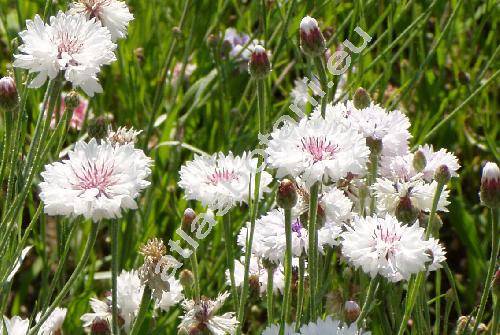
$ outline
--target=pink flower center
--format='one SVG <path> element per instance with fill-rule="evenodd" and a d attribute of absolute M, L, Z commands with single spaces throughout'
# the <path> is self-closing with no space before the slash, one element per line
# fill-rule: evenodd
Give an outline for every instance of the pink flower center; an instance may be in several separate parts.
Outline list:
<path fill-rule="evenodd" d="M 394 254 L 397 250 L 396 244 L 395 246 L 394 244 L 395 242 L 400 241 L 401 237 L 400 235 L 393 231 L 391 231 L 387 228 L 382 228 L 381 226 L 377 226 L 377 227 L 374 231 L 374 239 L 378 240 L 379 241 L 383 241 L 387 246 L 385 258 L 387 259 Z"/>
<path fill-rule="evenodd" d="M 60 31 L 57 36 L 54 42 L 58 44 L 58 58 L 62 58 L 62 55 L 65 53 L 71 56 L 75 54 L 79 53 L 83 45 L 83 43 L 79 40 L 77 36 L 69 34 L 68 32 Z M 72 65 L 77 65 L 75 60 L 70 60 L 70 62 L 73 62 Z"/>
<path fill-rule="evenodd" d="M 239 178 L 237 174 L 233 171 L 226 170 L 225 168 L 219 169 L 216 168 L 213 173 L 207 176 L 208 182 L 209 183 L 215 185 L 216 185 L 222 182 L 229 182 L 233 180 L 238 180 Z"/>
<path fill-rule="evenodd" d="M 338 145 L 334 145 L 324 137 L 305 137 L 301 139 L 302 146 L 302 150 L 309 153 L 311 155 L 314 162 L 323 161 L 323 160 L 332 159 L 335 153 L 338 152 Z"/>
<path fill-rule="evenodd" d="M 114 184 L 113 178 L 114 166 L 113 164 L 109 165 L 99 164 L 94 161 L 88 161 L 86 165 L 83 165 L 79 172 L 73 171 L 78 179 L 78 182 L 74 186 L 78 189 L 84 190 L 93 189 L 97 189 L 99 192 L 98 196 L 102 195 L 107 196 L 106 189 L 110 186 Z"/>
<path fill-rule="evenodd" d="M 103 7 L 108 6 L 109 6 L 111 1 L 109 0 L 82 0 L 80 1 L 85 7 L 86 13 L 89 14 L 90 18 L 96 18 L 100 19 L 102 14 Z"/>

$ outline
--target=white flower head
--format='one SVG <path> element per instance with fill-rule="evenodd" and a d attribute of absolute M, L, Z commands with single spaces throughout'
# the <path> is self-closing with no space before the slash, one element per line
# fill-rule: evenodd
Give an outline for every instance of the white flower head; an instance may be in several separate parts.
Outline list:
<path fill-rule="evenodd" d="M 19 34 L 24 43 L 19 48 L 20 54 L 15 55 L 14 67 L 28 69 L 30 73 L 38 73 L 30 84 L 31 88 L 37 88 L 43 85 L 47 78 L 54 79 L 60 71 L 64 71 L 64 78 L 76 87 L 80 87 L 90 96 L 103 91 L 98 81 L 97 76 L 102 65 L 107 65 L 116 60 L 114 52 L 116 45 L 111 41 L 111 37 L 107 28 L 103 27 L 93 19 L 88 21 L 84 16 L 67 14 L 60 12 L 55 16 L 50 17 L 50 24 L 45 24 L 38 14 L 33 20 L 27 20 L 27 29 Z"/>
<path fill-rule="evenodd" d="M 365 332 L 358 328 L 354 322 L 350 325 L 343 324 L 341 321 L 335 320 L 330 316 L 325 319 L 318 318 L 315 322 L 311 322 L 305 325 L 300 328 L 300 335 L 321 335 L 325 334 L 332 335 L 370 335 L 370 332 Z"/>
<path fill-rule="evenodd" d="M 279 263 L 283 261 L 285 255 L 286 247 L 285 225 L 284 212 L 280 209 L 274 209 L 256 220 L 252 249 L 252 253 L 260 257 L 275 263 Z M 308 233 L 306 228 L 298 217 L 292 217 L 292 256 L 297 257 L 307 254 L 309 242 Z M 318 249 L 322 252 L 324 251 L 323 247 L 327 245 L 331 246 L 338 244 L 337 239 L 342 230 L 340 225 L 333 223 L 326 222 L 325 225 L 318 230 Z M 247 226 L 242 228 L 238 236 L 238 243 L 243 249 L 246 243 L 246 239 L 249 222 Z"/>
<path fill-rule="evenodd" d="M 444 248 L 439 242 L 439 241 L 431 237 L 427 242 L 426 240 L 427 248 L 427 252 L 430 256 L 432 260 L 432 261 L 428 266 L 428 271 L 434 271 L 440 268 L 442 268 L 442 264 L 446 259 L 446 252 Z"/>
<path fill-rule="evenodd" d="M 54 310 L 40 328 L 37 335 L 53 335 L 60 334 L 61 329 L 67 314 L 67 309 L 58 307 L 54 309 Z M 42 314 L 38 313 L 36 317 L 36 321 L 38 322 Z"/>
<path fill-rule="evenodd" d="M 237 204 L 246 203 L 250 197 L 253 198 L 254 193 L 255 175 L 258 168 L 257 166 L 258 160 L 249 153 L 244 153 L 240 156 L 235 156 L 230 152 L 227 156 L 222 153 L 218 153 L 211 156 L 202 156 L 196 155 L 194 160 L 188 162 L 181 167 L 179 186 L 185 190 L 186 198 L 200 201 L 203 205 L 208 207 L 213 210 L 227 210 Z M 272 181 L 271 175 L 265 171 L 261 171 L 260 197 L 265 192 L 269 192 L 270 190 L 267 185 Z"/>
<path fill-rule="evenodd" d="M 341 235 L 342 241 L 342 253 L 354 267 L 361 268 L 372 277 L 379 274 L 394 282 L 402 280 L 408 280 L 411 275 L 425 270 L 425 264 L 429 260 L 429 256 L 426 252 L 428 245 L 424 239 L 424 229 L 419 227 L 417 222 L 412 225 L 403 225 L 394 217 L 389 214 L 382 218 L 374 217 L 357 217 L 351 225 L 346 225 L 346 231 Z"/>
<path fill-rule="evenodd" d="M 218 335 L 234 334 L 237 328 L 238 322 L 233 312 L 228 312 L 221 315 L 217 315 L 218 312 L 222 307 L 229 296 L 229 292 L 225 292 L 218 295 L 218 297 L 214 300 L 203 298 L 197 302 L 193 300 L 184 300 L 182 303 L 182 307 L 186 313 L 181 318 L 180 329 L 184 329 L 188 331 L 194 329 L 202 330 L 207 329 L 211 334 Z"/>
<path fill-rule="evenodd" d="M 101 330 L 104 334 L 104 332 L 109 330 L 112 318 L 112 315 L 110 306 L 107 302 L 99 300 L 95 298 L 91 298 L 89 303 L 93 312 L 83 314 L 80 319 L 82 321 L 82 325 L 88 333 L 94 330 Z"/>
<path fill-rule="evenodd" d="M 272 324 L 265 328 L 261 335 L 279 335 L 280 333 L 280 325 L 274 324 Z M 301 334 L 295 332 L 295 323 L 294 323 L 290 325 L 286 323 L 283 335 L 299 335 Z"/>
<path fill-rule="evenodd" d="M 371 103 L 371 105 L 363 109 L 356 109 L 350 100 L 348 104 L 350 110 L 351 110 L 349 118 L 353 127 L 363 134 L 364 137 L 382 141 L 382 156 L 390 156 L 403 155 L 408 152 L 408 142 L 411 137 L 409 130 L 410 124 L 408 117 L 397 110 L 392 111 L 388 111 L 377 104 Z"/>
<path fill-rule="evenodd" d="M 124 127 L 120 127 L 114 132 L 110 126 L 108 132 L 107 140 L 113 145 L 135 144 L 137 141 L 137 136 L 142 133 L 142 130 L 136 131 L 133 127 L 129 128 Z"/>
<path fill-rule="evenodd" d="M 259 285 L 261 294 L 265 294 L 267 288 L 268 270 L 264 266 L 260 258 L 252 254 L 250 258 L 249 277 L 252 277 L 258 280 Z M 245 256 L 242 256 L 239 261 L 235 259 L 234 265 L 234 269 L 235 283 L 237 287 L 241 287 L 243 283 L 244 279 L 245 269 Z M 283 291 L 284 285 L 284 270 L 282 265 L 280 265 L 274 270 L 273 277 L 273 292 L 275 293 Z M 226 282 L 229 286 L 231 284 L 229 270 L 226 270 Z"/>
<path fill-rule="evenodd" d="M 121 217 L 121 209 L 137 209 L 136 197 L 150 184 L 146 179 L 151 173 L 150 167 L 152 162 L 142 150 L 136 149 L 131 144 L 114 146 L 107 142 L 98 143 L 94 138 L 87 143 L 83 141 L 76 143 L 75 148 L 68 153 L 69 158 L 60 162 L 45 165 L 45 171 L 41 173 L 43 180 L 40 184 L 40 197 L 44 204 L 44 211 L 49 215 L 82 216 L 98 221 L 102 219 Z"/>
<path fill-rule="evenodd" d="M 413 178 L 418 174 L 413 165 L 414 153 L 409 153 L 409 154 L 397 156 L 381 156 L 380 175 L 388 179 L 395 180 L 409 181 Z"/>
<path fill-rule="evenodd" d="M 430 181 L 434 179 L 435 172 L 439 167 L 443 165 L 447 166 L 452 178 L 458 176 L 457 171 L 460 167 L 458 160 L 455 155 L 449 152 L 445 149 L 441 149 L 437 151 L 434 150 L 432 145 L 424 144 L 426 145 L 420 146 L 418 150 L 424 154 L 426 160 L 426 164 L 423 173 L 425 181 Z"/>
<path fill-rule="evenodd" d="M 169 286 L 169 291 L 163 291 L 162 296 L 160 300 L 156 302 L 156 306 L 162 310 L 167 311 L 174 306 L 184 299 L 183 288 L 181 284 L 178 280 L 171 276 L 168 278 Z"/>
<path fill-rule="evenodd" d="M 70 5 L 70 13 L 77 14 L 83 14 L 88 19 L 96 18 L 100 23 L 110 31 L 113 42 L 118 39 L 126 37 L 127 33 L 127 28 L 129 24 L 134 18 L 125 2 L 116 0 L 78 0 Z"/>
<path fill-rule="evenodd" d="M 4 334 L 11 335 L 25 335 L 28 333 L 29 323 L 29 319 L 23 319 L 18 316 L 14 316 L 10 319 L 3 315 L 3 320 L 0 320 L 0 334 Z M 4 322 L 5 324 L 5 330 L 4 327 Z"/>
<path fill-rule="evenodd" d="M 377 200 L 378 208 L 377 206 L 378 212 L 394 214 L 397 207 L 401 199 L 409 199 L 412 206 L 419 210 L 426 212 L 430 212 L 432 207 L 433 199 L 438 185 L 436 181 L 432 181 L 431 183 L 426 183 L 417 177 L 409 181 L 394 181 L 384 178 L 378 178 L 373 187 Z M 441 193 L 436 210 L 443 211 L 448 211 L 446 207 L 449 203 L 448 199 L 449 191 L 445 187 Z"/>
<path fill-rule="evenodd" d="M 293 103 L 295 104 L 303 110 L 307 103 L 311 103 L 314 96 L 317 96 L 321 94 L 321 86 L 318 78 L 312 77 L 311 82 L 306 76 L 301 79 L 295 79 L 294 83 L 294 87 L 290 93 L 291 98 Z M 316 99 L 313 100 L 317 102 Z"/>
<path fill-rule="evenodd" d="M 144 289 L 144 287 L 141 283 L 137 271 L 134 270 L 128 271 L 123 270 L 117 278 L 117 304 L 119 308 L 119 313 L 124 322 L 125 331 L 129 329 L 133 319 L 137 316 L 141 301 Z"/>
<path fill-rule="evenodd" d="M 318 181 L 329 178 L 334 181 L 344 177 L 349 173 L 361 173 L 365 171 L 365 165 L 369 152 L 364 139 L 357 131 L 337 122 L 332 122 L 319 116 L 314 115 L 310 118 L 304 118 L 298 123 L 286 122 L 279 128 L 273 131 L 266 151 L 270 165 L 277 170 L 277 177 L 280 178 L 290 174 L 295 177 L 301 176 L 307 187 Z"/>

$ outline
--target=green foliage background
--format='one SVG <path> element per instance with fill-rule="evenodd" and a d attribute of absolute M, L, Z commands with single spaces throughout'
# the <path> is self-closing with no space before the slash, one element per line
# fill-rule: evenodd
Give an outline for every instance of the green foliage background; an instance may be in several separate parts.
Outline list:
<path fill-rule="evenodd" d="M 130 27 L 128 38 L 119 42 L 118 61 L 103 70 L 99 77 L 105 91 L 90 100 L 94 116 L 112 114 L 114 126 L 128 125 L 144 131 L 139 140 L 154 160 L 152 185 L 141 199 L 140 210 L 128 213 L 121 219 L 122 231 L 120 264 L 125 270 L 135 267 L 143 262 L 137 251 L 139 245 L 155 235 L 166 241 L 173 237 L 184 209 L 188 206 L 203 211 L 196 203 L 187 203 L 177 185 L 179 167 L 196 152 L 232 151 L 238 154 L 257 145 L 257 122 L 255 86 L 245 71 L 237 72 L 236 66 L 212 53 L 206 42 L 210 34 L 222 34 L 227 27 L 234 27 L 264 41 L 272 56 L 273 70 L 268 83 L 271 94 L 268 98 L 268 126 L 281 115 L 289 113 L 290 93 L 294 80 L 310 73 L 314 65 L 304 57 L 298 46 L 298 28 L 301 18 L 308 14 L 318 19 L 332 51 L 347 38 L 357 46 L 361 40 L 353 30 L 357 25 L 374 37 L 367 49 L 351 58 L 356 70 L 348 79 L 349 95 L 359 86 L 366 87 L 379 103 L 404 110 L 412 121 L 412 144 L 429 143 L 455 152 L 461 163 L 460 177 L 452 181 L 450 212 L 443 215 L 442 240 L 446 246 L 450 266 L 457 279 L 464 314 L 470 313 L 479 301 L 489 253 L 488 213 L 479 203 L 478 193 L 481 167 L 485 160 L 498 162 L 499 40 L 499 4 L 495 1 L 473 0 L 397 1 L 293 1 L 181 0 L 128 0 L 135 17 Z M 37 308 L 36 300 L 42 299 L 60 257 L 60 247 L 69 234 L 70 221 L 40 215 L 27 243 L 35 245 L 16 278 L 10 295 L 1 299 L 7 303 L 6 315 L 28 314 Z M 102 294 L 111 287 L 109 281 L 97 279 L 96 275 L 110 270 L 110 250 L 107 224 L 103 224 L 86 273 L 66 301 L 70 309 L 65 325 L 68 335 L 82 332 L 79 316 L 88 310 L 88 297 Z M 68 1 L 22 0 L 0 0 L 0 76 L 10 70 L 18 39 L 16 34 L 25 28 L 25 19 L 67 8 Z M 221 224 L 200 245 L 199 254 L 202 294 L 213 296 L 225 287 L 224 271 L 226 266 Z M 44 89 L 29 91 L 25 113 L 28 121 L 24 136 L 24 153 L 29 148 Z M 90 224 L 79 221 L 81 228 L 74 236 L 66 269 L 68 277 L 81 252 Z M 156 319 L 148 334 L 171 334 L 177 325 L 178 308 Z M 197 68 L 187 81 L 175 86 L 169 79 L 175 64 L 195 63 Z M 25 228 L 35 213 L 39 202 L 35 185 L 26 203 L 18 226 Z M 256 333 L 265 318 L 265 305 L 255 300 L 256 306 L 249 315 L 251 331 Z M 246 207 L 232 214 L 235 235 L 248 216 Z M 348 285 L 342 274 L 342 266 L 338 265 L 331 289 Z M 72 130 L 66 135 L 65 147 L 86 134 L 87 126 L 79 132 Z M 27 74 L 16 70 L 20 92 Z M 57 160 L 57 152 L 51 152 L 45 162 Z M 383 334 L 376 324 L 373 328 L 374 334 Z M 453 310 L 450 319 L 453 323 L 458 316 Z M 20 235 L 16 233 L 12 237 L 14 246 Z M 360 299 L 359 292 L 348 298 Z M 444 280 L 444 293 L 449 284 Z"/>

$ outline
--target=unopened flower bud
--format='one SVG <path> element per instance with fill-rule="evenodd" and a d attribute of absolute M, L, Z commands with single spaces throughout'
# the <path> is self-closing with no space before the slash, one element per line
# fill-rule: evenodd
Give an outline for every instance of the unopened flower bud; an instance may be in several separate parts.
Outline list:
<path fill-rule="evenodd" d="M 144 49 L 145 48 L 140 47 L 135 49 L 134 50 L 134 55 L 139 64 L 143 64 L 145 60 Z"/>
<path fill-rule="evenodd" d="M 419 212 L 417 208 L 415 208 L 411 202 L 411 199 L 407 196 L 401 198 L 400 199 L 395 211 L 396 218 L 401 222 L 405 223 L 406 224 L 413 224 L 416 220 L 418 217 Z"/>
<path fill-rule="evenodd" d="M 193 273 L 189 270 L 187 269 L 183 269 L 179 274 L 179 280 L 181 284 L 184 288 L 191 288 L 194 283 L 194 277 Z"/>
<path fill-rule="evenodd" d="M 182 229 L 186 232 L 191 232 L 191 226 L 192 222 L 196 219 L 196 213 L 193 209 L 189 208 L 185 208 L 187 209 L 185 210 L 182 218 Z"/>
<path fill-rule="evenodd" d="M 416 172 L 422 172 L 425 168 L 427 164 L 427 162 L 426 158 L 424 154 L 421 150 L 419 150 L 414 153 L 412 164 Z"/>
<path fill-rule="evenodd" d="M 445 165 L 440 165 L 435 172 L 434 178 L 438 183 L 445 184 L 450 180 L 451 176 L 451 174 L 448 167 Z"/>
<path fill-rule="evenodd" d="M 289 179 L 285 178 L 281 182 L 278 188 L 276 200 L 277 204 L 282 208 L 287 209 L 291 209 L 297 202 L 297 188 L 295 182 Z"/>
<path fill-rule="evenodd" d="M 356 90 L 353 98 L 353 102 L 354 106 L 358 109 L 363 109 L 369 107 L 371 102 L 371 99 L 368 93 L 364 88 L 361 87 Z"/>
<path fill-rule="evenodd" d="M 326 42 L 319 28 L 318 23 L 314 18 L 307 16 L 301 20 L 300 27 L 300 45 L 303 52 L 307 55 L 315 57 L 321 55 L 325 52 L 326 46 Z"/>
<path fill-rule="evenodd" d="M 373 137 L 367 137 L 366 140 L 366 144 L 369 148 L 372 155 L 378 155 L 382 152 L 383 144 L 381 139 L 371 138 Z"/>
<path fill-rule="evenodd" d="M 207 37 L 207 44 L 210 49 L 213 49 L 217 47 L 219 42 L 219 37 L 217 35 L 211 34 Z"/>
<path fill-rule="evenodd" d="M 232 45 L 230 41 L 226 40 L 225 39 L 222 43 L 221 47 L 221 51 L 222 55 L 227 57 L 228 56 L 232 49 Z"/>
<path fill-rule="evenodd" d="M 16 84 L 14 79 L 10 76 L 0 78 L 0 108 L 5 108 L 6 110 L 10 110 L 14 109 L 17 105 L 19 100 L 18 95 Z"/>
<path fill-rule="evenodd" d="M 269 73 L 271 69 L 271 65 L 267 54 L 265 49 L 261 45 L 256 45 L 251 55 L 248 65 L 248 69 L 251 76 L 257 79 L 262 79 L 266 77 Z"/>
<path fill-rule="evenodd" d="M 90 328 L 91 334 L 110 334 L 109 324 L 107 320 L 99 318 L 95 318 Z"/>
<path fill-rule="evenodd" d="M 94 138 L 100 140 L 106 138 L 108 134 L 108 129 L 106 117 L 102 116 L 98 116 L 90 121 L 89 124 L 88 130 L 88 134 L 90 138 Z"/>
<path fill-rule="evenodd" d="M 350 300 L 345 302 L 344 306 L 345 316 L 347 321 L 349 322 L 353 322 L 359 317 L 360 313 L 360 308 L 358 304 L 354 301 Z"/>
<path fill-rule="evenodd" d="M 72 91 L 64 97 L 64 101 L 65 107 L 66 109 L 72 111 L 77 108 L 80 104 L 80 98 L 77 92 L 76 91 Z"/>
<path fill-rule="evenodd" d="M 500 207 L 500 170 L 496 163 L 491 162 L 487 162 L 484 167 L 482 171 L 481 183 L 480 190 L 480 197 L 482 204 L 490 208 L 496 208 Z"/>
<path fill-rule="evenodd" d="M 178 27 L 176 26 L 172 28 L 172 31 L 174 38 L 179 39 L 181 39 L 183 36 L 182 30 Z"/>

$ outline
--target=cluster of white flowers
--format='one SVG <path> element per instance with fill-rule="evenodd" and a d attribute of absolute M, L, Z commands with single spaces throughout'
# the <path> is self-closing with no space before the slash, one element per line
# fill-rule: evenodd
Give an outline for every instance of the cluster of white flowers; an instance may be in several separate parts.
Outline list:
<path fill-rule="evenodd" d="M 25 68 L 31 73 L 38 73 L 31 83 L 29 87 L 37 88 L 43 85 L 47 79 L 54 79 L 63 71 L 65 80 L 71 82 L 74 87 L 79 87 L 90 96 L 102 92 L 102 88 L 97 79 L 101 66 L 108 65 L 117 59 L 114 53 L 116 47 L 115 40 L 126 36 L 127 27 L 133 16 L 124 2 L 115 0 L 80 0 L 71 5 L 70 10 L 66 13 L 61 12 L 50 18 L 49 23 L 45 23 L 39 15 L 35 16 L 34 20 L 26 20 L 27 29 L 19 34 L 23 42 L 19 48 L 20 54 L 15 55 L 14 67 Z"/>
<path fill-rule="evenodd" d="M 128 333 L 131 325 L 136 317 L 139 310 L 144 290 L 144 285 L 142 284 L 137 271 L 134 270 L 130 271 L 122 271 L 117 278 L 117 303 L 119 310 L 119 316 L 123 324 L 123 329 Z M 101 331 L 103 334 L 109 331 L 112 319 L 111 302 L 111 296 L 108 296 L 104 301 L 93 298 L 90 299 L 90 306 L 92 311 L 81 316 L 82 325 L 86 331 L 91 333 Z M 155 300 L 155 308 L 160 308 L 161 310 L 168 311 L 173 306 L 184 300 L 183 288 L 178 279 L 171 276 L 168 278 L 169 290 L 163 292 L 163 296 L 159 300 Z"/>
<path fill-rule="evenodd" d="M 285 325 L 284 334 L 287 335 L 321 335 L 325 334 L 332 335 L 370 335 L 371 333 L 358 328 L 355 323 L 349 325 L 334 319 L 330 316 L 329 316 L 324 319 L 319 318 L 314 322 L 302 325 L 299 332 L 295 332 L 295 324 Z M 263 331 L 262 335 L 276 335 L 280 334 L 280 326 L 276 325 L 270 325 Z"/>
<path fill-rule="evenodd" d="M 37 333 L 39 335 L 54 335 L 61 334 L 63 324 L 67 313 L 67 309 L 65 308 L 56 307 L 46 320 L 40 327 Z M 2 321 L 0 318 L 0 334 L 13 335 L 24 335 L 28 334 L 30 323 L 29 319 L 23 319 L 18 316 L 14 316 L 10 319 L 4 316 Z M 35 323 L 39 321 L 41 315 L 38 313 L 35 319 Z"/>

